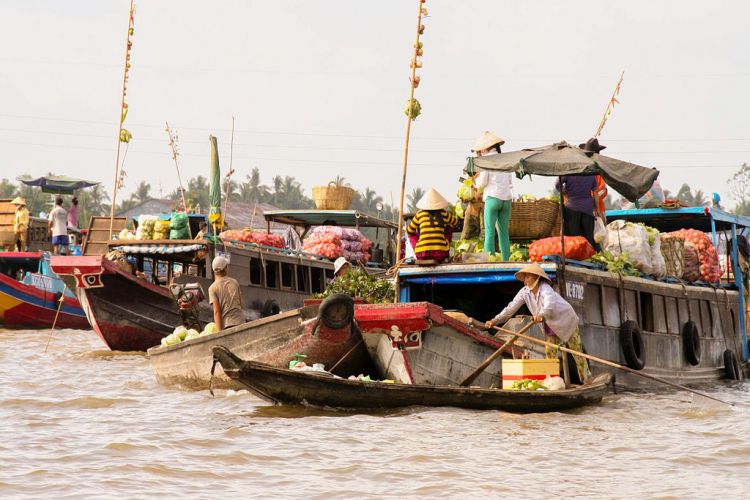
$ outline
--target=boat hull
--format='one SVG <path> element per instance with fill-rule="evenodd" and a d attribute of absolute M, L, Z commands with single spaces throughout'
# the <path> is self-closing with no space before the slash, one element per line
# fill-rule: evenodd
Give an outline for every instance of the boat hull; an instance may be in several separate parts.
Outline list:
<path fill-rule="evenodd" d="M 405 384 L 372 382 L 335 378 L 330 375 L 276 368 L 260 363 L 241 359 L 225 347 L 216 347 L 212 352 L 227 374 L 261 397 L 276 403 L 360 410 L 388 409 L 415 406 L 443 407 L 447 406 L 473 409 L 498 410 L 521 413 L 558 411 L 567 410 L 599 402 L 608 391 L 611 378 L 609 374 L 602 375 L 587 385 L 559 391 L 522 391 Z"/>
<path fill-rule="evenodd" d="M 0 274 L 0 321 L 5 327 L 22 328 L 50 328 L 54 325 L 58 328 L 89 329 L 89 323 L 79 302 L 76 298 L 68 296 L 64 297 L 62 305 L 58 314 L 59 294 L 19 282 Z"/>
<path fill-rule="evenodd" d="M 321 363 L 330 368 L 345 356 L 351 362 L 356 362 L 357 356 L 366 355 L 365 349 L 359 342 L 359 335 L 351 325 L 338 329 L 330 329 L 317 320 L 318 306 L 309 306 L 240 325 L 215 334 L 186 341 L 173 346 L 166 346 L 149 349 L 148 354 L 156 379 L 162 384 L 195 390 L 202 390 L 210 387 L 232 389 L 241 389 L 240 384 L 230 378 L 217 366 L 212 378 L 212 349 L 218 345 L 226 346 L 245 358 L 259 361 L 275 367 L 287 367 L 296 354 L 304 354 L 306 364 Z M 360 348 L 362 352 L 347 354 L 354 348 Z"/>

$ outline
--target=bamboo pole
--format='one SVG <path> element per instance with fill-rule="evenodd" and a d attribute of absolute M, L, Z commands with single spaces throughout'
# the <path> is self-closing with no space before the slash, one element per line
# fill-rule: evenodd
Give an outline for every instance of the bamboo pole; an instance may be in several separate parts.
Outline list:
<path fill-rule="evenodd" d="M 615 96 L 619 95 L 619 90 L 624 78 L 624 71 L 622 71 L 621 75 L 610 99 L 608 102 L 601 120 L 595 133 L 593 137 L 598 138 L 606 123 L 608 117 L 611 113 L 611 110 L 614 108 L 614 104 L 618 102 Z"/>
<path fill-rule="evenodd" d="M 224 207 L 223 218 L 226 223 L 227 210 L 229 198 L 229 189 L 232 175 L 234 171 L 232 167 L 233 163 L 233 141 L 235 126 L 235 118 L 236 117 L 232 116 L 232 124 L 230 144 L 230 164 L 228 173 L 226 175 L 225 200 Z"/>
<path fill-rule="evenodd" d="M 169 143 L 172 153 L 172 157 L 175 164 L 176 169 L 178 178 L 179 186 L 183 208 L 187 214 L 187 206 L 185 198 L 185 190 L 183 186 L 182 180 L 177 158 L 178 154 L 177 147 L 177 137 L 172 131 L 168 123 L 169 122 L 165 122 L 166 127 L 165 131 L 167 132 L 169 139 Z"/>
<path fill-rule="evenodd" d="M 125 102 L 128 75 L 130 64 L 130 52 L 132 44 L 131 39 L 134 23 L 134 7 L 133 0 L 130 3 L 128 26 L 125 49 L 125 57 L 121 97 L 120 116 L 117 137 L 117 141 L 116 164 L 110 215 L 109 239 L 113 239 L 113 223 L 116 205 L 116 198 L 120 173 L 120 164 L 121 138 L 127 106 Z"/>
<path fill-rule="evenodd" d="M 400 261 L 402 244 L 403 228 L 403 215 L 405 190 L 408 162 L 409 145 L 413 108 L 417 62 L 420 49 L 419 45 L 420 41 L 420 37 L 423 31 L 422 21 L 423 9 L 423 4 L 422 0 L 418 0 L 418 18 L 414 48 L 410 87 L 410 95 L 408 103 L 407 128 L 405 137 L 404 156 L 400 195 L 397 240 L 396 254 L 395 259 L 397 268 Z M 394 280 L 395 287 L 395 300 L 397 303 L 399 293 L 398 274 L 398 270 L 396 269 Z"/>

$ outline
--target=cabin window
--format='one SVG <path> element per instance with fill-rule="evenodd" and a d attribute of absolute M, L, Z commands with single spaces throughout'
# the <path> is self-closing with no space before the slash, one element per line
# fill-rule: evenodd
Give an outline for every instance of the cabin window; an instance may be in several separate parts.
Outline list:
<path fill-rule="evenodd" d="M 602 306 L 600 292 L 601 290 L 599 285 L 591 284 L 586 285 L 585 295 L 586 299 L 584 305 L 585 317 L 587 322 L 591 324 L 603 325 Z"/>
<path fill-rule="evenodd" d="M 619 304 L 618 289 L 614 287 L 605 286 L 601 288 L 603 293 L 602 302 L 604 320 L 605 326 L 617 327 L 619 328 L 622 322 L 620 317 Z"/>
<path fill-rule="evenodd" d="M 309 284 L 309 267 L 301 265 L 297 265 L 296 268 L 297 276 L 296 287 L 297 291 L 302 292 L 307 292 L 309 289 L 308 282 Z"/>
<path fill-rule="evenodd" d="M 311 289 L 312 293 L 320 293 L 324 291 L 326 285 L 325 282 L 325 278 L 324 269 L 315 267 L 311 267 Z"/>
<path fill-rule="evenodd" d="M 294 270 L 294 265 L 287 263 L 281 263 L 281 287 L 289 289 L 289 288 L 293 288 Z"/>
<path fill-rule="evenodd" d="M 654 332 L 654 312 L 653 308 L 652 295 L 648 293 L 641 292 L 639 299 L 640 313 L 639 324 L 644 331 Z"/>
<path fill-rule="evenodd" d="M 262 273 L 262 267 L 260 259 L 255 258 L 251 258 L 249 264 L 249 274 L 250 284 L 255 285 L 262 286 L 263 282 Z"/>
<path fill-rule="evenodd" d="M 704 336 L 709 337 L 713 337 L 712 326 L 712 322 L 713 324 L 710 308 L 708 301 L 702 300 L 704 301 L 700 301 L 701 317 L 702 332 Z"/>
<path fill-rule="evenodd" d="M 652 295 L 652 301 L 653 327 L 655 332 L 665 333 L 667 332 L 665 308 L 664 303 L 664 297 L 659 295 Z"/>
<path fill-rule="evenodd" d="M 675 334 L 680 333 L 680 325 L 678 311 L 677 299 L 673 297 L 666 297 L 665 300 L 666 315 L 667 321 L 667 329 L 668 333 Z"/>
<path fill-rule="evenodd" d="M 267 262 L 265 267 L 266 275 L 266 288 L 278 288 L 278 262 Z"/>

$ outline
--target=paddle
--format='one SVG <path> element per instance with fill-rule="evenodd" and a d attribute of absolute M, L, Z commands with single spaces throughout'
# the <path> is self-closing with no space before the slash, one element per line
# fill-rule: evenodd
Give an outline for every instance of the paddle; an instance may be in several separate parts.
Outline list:
<path fill-rule="evenodd" d="M 519 337 L 538 344 L 558 348 L 561 352 L 566 352 L 572 355 L 582 357 L 601 364 L 608 366 L 667 385 L 682 390 L 731 406 L 735 406 L 734 403 L 727 402 L 690 388 L 666 380 L 655 376 L 644 373 L 638 371 L 611 361 L 580 352 L 569 349 L 560 345 L 524 335 L 520 332 L 515 332 L 498 327 L 492 327 L 500 332 L 514 336 L 514 340 Z"/>
<path fill-rule="evenodd" d="M 58 305 L 52 326 L 49 334 L 48 339 L 44 352 L 46 353 L 52 337 L 57 321 L 60 311 L 64 301 L 65 296 L 65 292 L 67 289 L 67 284 L 64 284 L 63 291 L 58 301 Z"/>
<path fill-rule="evenodd" d="M 535 323 L 531 321 L 515 334 L 511 339 L 506 342 L 483 362 L 479 367 L 460 383 L 460 386 L 465 387 L 469 386 L 488 366 L 508 348 L 526 331 Z"/>

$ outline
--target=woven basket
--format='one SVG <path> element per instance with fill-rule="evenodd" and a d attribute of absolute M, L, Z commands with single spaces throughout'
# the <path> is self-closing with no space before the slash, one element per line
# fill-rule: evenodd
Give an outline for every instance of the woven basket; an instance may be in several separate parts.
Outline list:
<path fill-rule="evenodd" d="M 683 277 L 685 264 L 684 259 L 684 240 L 677 237 L 666 235 L 661 235 L 660 240 L 660 250 L 665 261 L 666 275 L 681 278 Z"/>
<path fill-rule="evenodd" d="M 312 197 L 317 209 L 326 210 L 345 210 L 349 208 L 354 198 L 355 192 L 352 188 L 343 186 L 338 186 L 331 181 L 327 186 L 312 187 Z"/>
<path fill-rule="evenodd" d="M 549 200 L 544 199 L 535 201 L 519 202 L 512 202 L 511 213 L 509 224 L 509 234 L 511 239 L 518 240 L 531 240 L 544 238 L 560 234 L 560 208 L 559 203 Z"/>

